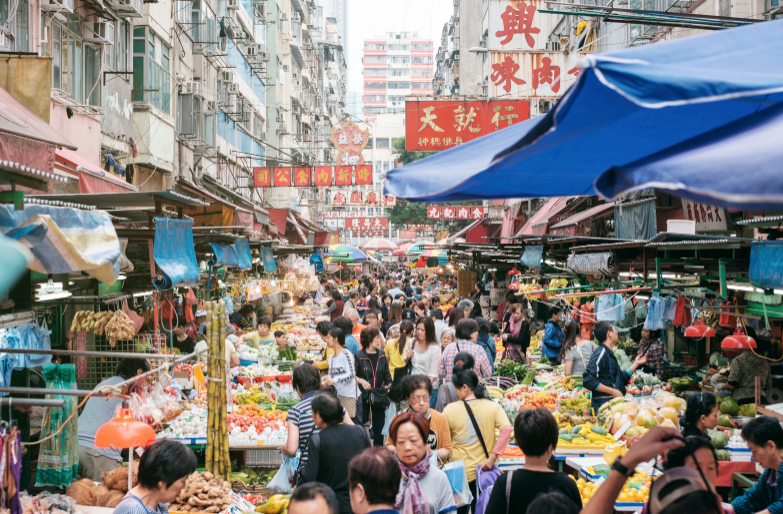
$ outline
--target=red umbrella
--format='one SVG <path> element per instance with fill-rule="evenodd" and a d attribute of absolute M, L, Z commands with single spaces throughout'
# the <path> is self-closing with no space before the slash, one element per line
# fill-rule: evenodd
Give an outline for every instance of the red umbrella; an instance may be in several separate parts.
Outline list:
<path fill-rule="evenodd" d="M 398 256 L 402 256 L 406 255 L 408 249 L 414 245 L 414 243 L 407 243 L 400 246 L 396 250 L 392 252 L 392 255 Z"/>
<path fill-rule="evenodd" d="M 398 246 L 394 243 L 385 239 L 379 238 L 373 238 L 369 239 L 360 245 L 361 248 L 365 250 L 380 251 L 393 251 L 398 249 Z"/>

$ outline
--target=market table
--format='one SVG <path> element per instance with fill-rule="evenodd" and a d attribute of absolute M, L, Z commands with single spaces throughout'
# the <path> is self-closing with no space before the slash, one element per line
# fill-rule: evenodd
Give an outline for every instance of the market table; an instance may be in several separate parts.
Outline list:
<path fill-rule="evenodd" d="M 738 496 L 737 492 L 738 486 L 747 489 L 755 485 L 758 478 L 755 472 L 751 473 L 733 472 L 731 478 L 731 485 L 730 500 L 733 501 Z"/>
<path fill-rule="evenodd" d="M 755 476 L 755 467 L 756 463 L 752 461 L 718 461 L 718 473 L 716 485 L 718 487 L 734 487 L 734 482 L 733 475 L 738 474 L 751 474 Z"/>

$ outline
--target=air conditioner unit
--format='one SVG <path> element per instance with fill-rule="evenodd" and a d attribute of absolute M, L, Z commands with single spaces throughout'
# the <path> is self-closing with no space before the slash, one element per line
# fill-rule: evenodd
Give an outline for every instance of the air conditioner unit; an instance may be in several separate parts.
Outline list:
<path fill-rule="evenodd" d="M 285 21 L 288 20 L 288 13 L 284 12 L 280 12 L 280 19 L 281 21 Z"/>
<path fill-rule="evenodd" d="M 88 22 L 86 31 L 85 40 L 92 43 L 105 44 L 105 45 L 114 44 L 114 25 L 110 22 Z"/>
<path fill-rule="evenodd" d="M 191 93 L 198 97 L 202 97 L 202 82 L 193 81 L 191 82 L 187 82 L 183 83 L 183 88 L 187 90 L 187 92 Z"/>
<path fill-rule="evenodd" d="M 299 79 L 300 77 L 298 72 L 294 71 L 292 73 L 292 78 L 295 80 Z"/>
<path fill-rule="evenodd" d="M 260 53 L 260 57 L 263 62 L 269 62 L 270 58 L 270 53 L 265 51 Z"/>
<path fill-rule="evenodd" d="M 259 48 L 255 45 L 247 45 L 245 49 L 245 56 L 250 57 L 255 57 L 258 53 Z"/>
<path fill-rule="evenodd" d="M 226 7 L 229 10 L 237 10 L 239 7 L 239 0 L 227 0 Z"/>
<path fill-rule="evenodd" d="M 263 2 L 259 2 L 254 5 L 254 15 L 256 24 L 262 24 L 266 22 L 266 4 Z"/>
<path fill-rule="evenodd" d="M 227 86 L 227 92 L 230 94 L 238 94 L 239 92 L 239 85 L 235 83 L 228 83 Z"/>
<path fill-rule="evenodd" d="M 283 63 L 282 68 L 284 72 L 288 72 L 289 70 L 289 66 L 284 64 Z"/>
<path fill-rule="evenodd" d="M 233 77 L 233 73 L 229 71 L 224 71 L 220 73 L 220 80 L 225 83 L 229 84 L 233 83 L 234 79 Z"/>
<path fill-rule="evenodd" d="M 58 12 L 66 11 L 69 13 L 73 13 L 74 9 L 74 4 L 73 0 L 43 0 L 41 3 L 41 10 L 49 12 L 50 11 L 60 11 Z"/>
<path fill-rule="evenodd" d="M 208 101 L 207 104 L 207 109 L 205 110 L 212 112 L 217 112 L 217 106 L 215 101 Z"/>
<path fill-rule="evenodd" d="M 301 87 L 302 85 L 302 84 L 301 80 L 293 80 L 293 83 L 295 87 Z"/>
<path fill-rule="evenodd" d="M 252 104 L 248 102 L 246 101 L 247 100 L 243 101 L 243 112 L 248 113 L 252 113 L 254 109 Z"/>

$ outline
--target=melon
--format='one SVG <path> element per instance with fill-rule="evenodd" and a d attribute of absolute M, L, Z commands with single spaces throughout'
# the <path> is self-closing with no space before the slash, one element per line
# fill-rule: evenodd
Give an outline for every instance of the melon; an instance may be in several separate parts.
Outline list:
<path fill-rule="evenodd" d="M 739 407 L 736 401 L 732 397 L 728 397 L 723 400 L 720 406 L 720 411 L 722 414 L 726 414 L 732 417 L 737 415 L 739 411 Z"/>
<path fill-rule="evenodd" d="M 720 450 L 725 448 L 729 442 L 729 438 L 727 434 L 721 430 L 711 430 L 707 429 L 707 434 L 713 446 L 716 450 Z"/>

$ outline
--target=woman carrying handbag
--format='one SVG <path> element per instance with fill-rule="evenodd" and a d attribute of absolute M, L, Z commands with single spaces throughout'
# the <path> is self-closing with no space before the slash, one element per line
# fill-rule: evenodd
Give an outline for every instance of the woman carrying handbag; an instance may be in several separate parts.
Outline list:
<path fill-rule="evenodd" d="M 385 411 L 389 405 L 388 390 L 391 386 L 392 380 L 386 356 L 380 349 L 383 343 L 379 330 L 375 328 L 366 328 L 361 332 L 360 339 L 362 349 L 357 354 L 360 363 L 357 381 L 362 392 L 363 413 L 362 420 L 362 425 L 366 424 L 372 412 L 372 428 L 371 433 L 374 446 L 383 446 L 383 436 L 382 431 L 385 424 Z"/>
<path fill-rule="evenodd" d="M 329 387 L 334 386 L 339 400 L 354 423 L 358 424 L 357 414 L 358 388 L 356 380 L 356 368 L 353 355 L 345 349 L 345 332 L 339 328 L 332 328 L 326 337 L 327 347 L 332 349 L 335 353 L 328 358 L 329 372 L 322 385 Z"/>

